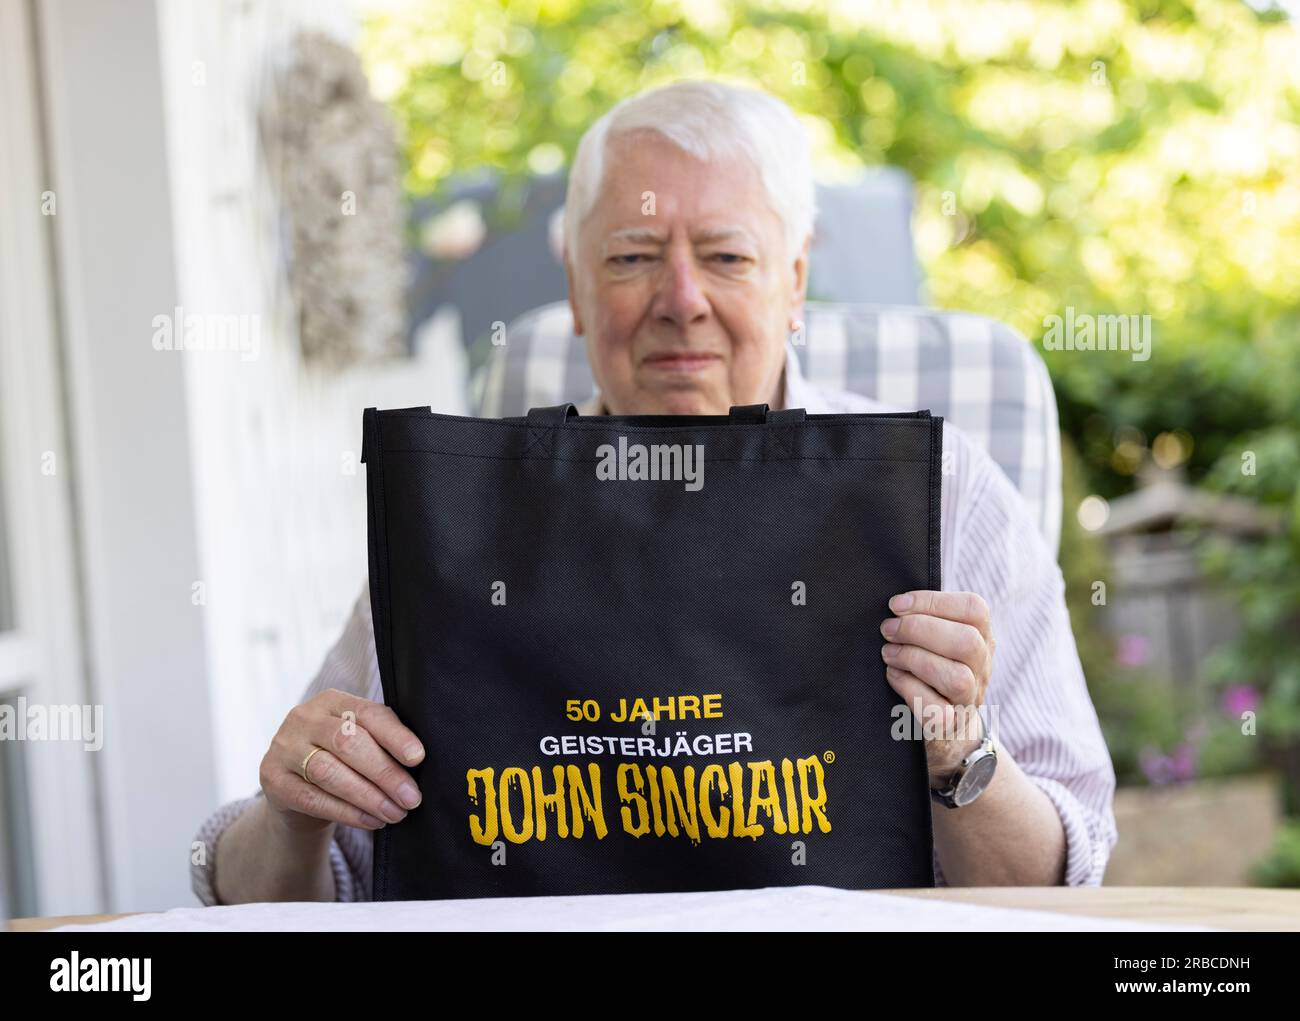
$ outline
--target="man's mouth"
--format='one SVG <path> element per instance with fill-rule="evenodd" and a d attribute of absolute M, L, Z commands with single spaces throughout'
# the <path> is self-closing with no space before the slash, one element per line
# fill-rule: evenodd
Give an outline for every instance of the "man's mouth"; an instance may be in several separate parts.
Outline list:
<path fill-rule="evenodd" d="M 672 373 L 690 373 L 702 371 L 720 362 L 720 355 L 700 352 L 679 352 L 665 352 L 648 356 L 642 364 L 653 370 Z"/>

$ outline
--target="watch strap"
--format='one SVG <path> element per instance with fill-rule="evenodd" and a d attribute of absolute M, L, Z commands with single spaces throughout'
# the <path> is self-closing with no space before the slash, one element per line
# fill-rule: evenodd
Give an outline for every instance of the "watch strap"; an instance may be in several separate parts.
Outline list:
<path fill-rule="evenodd" d="M 948 808 L 959 808 L 955 800 L 956 791 L 970 764 L 976 759 L 991 754 L 996 756 L 996 746 L 988 730 L 987 724 L 977 707 L 976 714 L 981 723 L 982 739 L 977 748 L 965 757 L 942 786 L 929 788 L 932 800 Z"/>

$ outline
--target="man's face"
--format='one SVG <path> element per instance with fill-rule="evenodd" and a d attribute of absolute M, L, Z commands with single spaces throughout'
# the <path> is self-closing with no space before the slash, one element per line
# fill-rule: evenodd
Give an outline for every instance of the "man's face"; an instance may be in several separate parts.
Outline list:
<path fill-rule="evenodd" d="M 610 414 L 726 414 L 731 406 L 759 403 L 780 407 L 785 341 L 790 322 L 803 314 L 808 244 L 788 262 L 782 223 L 767 203 L 757 169 L 741 157 L 706 165 L 651 132 L 616 138 L 608 153 L 600 196 L 580 230 L 574 254 L 576 266 L 565 260 L 575 331 L 585 336 L 590 365 Z"/>

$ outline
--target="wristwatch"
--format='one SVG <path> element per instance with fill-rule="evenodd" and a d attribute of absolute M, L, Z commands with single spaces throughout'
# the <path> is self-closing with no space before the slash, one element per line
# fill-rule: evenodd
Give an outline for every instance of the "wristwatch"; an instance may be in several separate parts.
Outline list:
<path fill-rule="evenodd" d="M 932 799 L 948 808 L 959 808 L 971 803 L 979 797 L 988 786 L 996 769 L 997 761 L 996 746 L 979 711 L 975 714 L 980 717 L 983 735 L 980 745 L 963 759 L 941 788 L 931 787 L 930 792 Z"/>

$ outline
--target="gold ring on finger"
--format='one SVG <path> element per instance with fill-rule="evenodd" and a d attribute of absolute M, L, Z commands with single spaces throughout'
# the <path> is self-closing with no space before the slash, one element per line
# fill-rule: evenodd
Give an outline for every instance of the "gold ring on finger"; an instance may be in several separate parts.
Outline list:
<path fill-rule="evenodd" d="M 324 750 L 318 746 L 313 746 L 312 750 L 306 754 L 301 766 L 300 772 L 304 780 L 315 785 L 315 781 L 312 781 L 308 773 L 308 764 L 313 756 L 318 752 Z"/>

